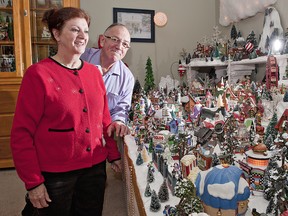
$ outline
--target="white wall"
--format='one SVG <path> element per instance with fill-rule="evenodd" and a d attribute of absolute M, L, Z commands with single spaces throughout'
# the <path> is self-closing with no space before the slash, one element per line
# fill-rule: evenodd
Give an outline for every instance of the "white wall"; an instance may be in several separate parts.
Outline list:
<path fill-rule="evenodd" d="M 92 22 L 90 28 L 90 38 L 89 47 L 97 44 L 98 35 L 102 33 L 113 21 L 113 7 L 141 9 L 155 10 L 155 13 L 159 11 L 165 12 L 168 17 L 168 22 L 166 26 L 161 28 L 155 26 L 155 43 L 138 43 L 140 42 L 131 43 L 131 48 L 128 52 L 124 60 L 129 66 L 135 77 L 138 78 L 142 85 L 144 84 L 146 63 L 148 56 L 151 58 L 155 81 L 157 84 L 161 77 L 170 74 L 170 68 L 173 62 L 178 62 L 179 58 L 179 53 L 184 47 L 189 53 L 196 47 L 197 41 L 201 41 L 204 35 L 212 36 L 213 31 L 213 27 L 216 23 L 216 15 L 215 6 L 216 2 L 212 0 L 138 0 L 81 0 L 80 4 L 81 8 L 87 11 L 92 18 Z M 180 79 L 177 72 L 178 64 L 173 64 L 172 69 L 175 78 Z"/>
<path fill-rule="evenodd" d="M 150 55 L 155 77 L 155 82 L 158 83 L 161 77 L 171 74 L 170 69 L 172 64 L 172 73 L 174 74 L 175 78 L 179 79 L 177 71 L 178 64 L 173 64 L 179 60 L 179 52 L 184 48 L 191 53 L 196 47 L 197 42 L 202 40 L 204 36 L 212 37 L 213 31 L 213 26 L 218 25 L 222 36 L 226 35 L 230 38 L 231 25 L 224 27 L 219 24 L 219 0 L 132 0 L 81 0 L 80 4 L 82 8 L 88 12 L 92 19 L 90 30 L 90 38 L 89 47 L 97 43 L 98 35 L 102 33 L 113 21 L 113 7 L 156 10 L 154 12 L 162 11 L 166 13 L 168 17 L 168 22 L 166 26 L 161 28 L 155 26 L 155 43 L 133 43 L 124 60 L 129 66 L 135 77 L 144 85 L 146 60 Z M 254 16 L 235 23 L 237 30 L 241 32 L 244 39 L 253 29 L 258 39 L 262 31 L 264 17 L 264 13 L 259 13 Z M 288 5 L 288 0 L 278 0 L 274 6 L 278 10 L 284 31 L 287 32 L 288 22 L 288 15 L 287 11 Z"/>

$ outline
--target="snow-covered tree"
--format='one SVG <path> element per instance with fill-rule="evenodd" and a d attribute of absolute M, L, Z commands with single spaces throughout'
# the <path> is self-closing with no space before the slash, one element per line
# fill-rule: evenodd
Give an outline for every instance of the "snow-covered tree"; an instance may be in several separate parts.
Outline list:
<path fill-rule="evenodd" d="M 255 49 L 257 46 L 257 42 L 254 31 L 252 30 L 250 34 L 247 36 L 246 41 L 247 42 L 251 42 L 254 46 Z"/>
<path fill-rule="evenodd" d="M 272 150 L 272 148 L 274 145 L 274 143 L 273 138 L 271 134 L 269 134 L 265 141 L 264 142 L 264 143 L 266 146 L 268 150 Z"/>
<path fill-rule="evenodd" d="M 165 178 L 161 186 L 160 187 L 159 192 L 158 190 L 158 195 L 160 202 L 165 202 L 169 200 L 169 194 L 168 187 L 166 181 L 166 180 Z"/>
<path fill-rule="evenodd" d="M 154 148 L 154 145 L 153 140 L 154 139 L 150 138 L 148 150 L 149 153 L 152 153 Z"/>
<path fill-rule="evenodd" d="M 288 196 L 287 176 L 287 170 L 283 169 L 283 167 L 279 167 L 279 168 L 272 170 L 270 178 L 272 182 L 272 186 L 274 189 L 270 200 L 269 201 L 266 211 L 266 213 L 270 213 L 273 215 L 279 215 L 286 210 L 287 210 L 288 204 L 288 199 L 287 194 Z"/>
<path fill-rule="evenodd" d="M 265 173 L 263 177 L 263 180 L 264 194 L 263 194 L 265 199 L 270 200 L 275 192 L 275 188 L 273 186 L 274 182 L 272 178 L 274 174 L 279 167 L 278 162 L 279 156 L 275 155 L 273 155 L 270 159 L 267 167 L 265 171 Z"/>
<path fill-rule="evenodd" d="M 271 94 L 269 90 L 267 90 L 266 86 L 264 86 L 262 92 L 263 90 L 261 97 L 261 99 L 268 100 L 268 101 L 272 101 L 273 100 Z"/>
<path fill-rule="evenodd" d="M 152 212 L 156 212 L 160 210 L 161 206 L 159 199 L 154 189 L 152 192 L 150 207 L 150 209 Z"/>
<path fill-rule="evenodd" d="M 143 164 L 144 161 L 143 160 L 141 153 L 138 153 L 137 159 L 136 160 L 136 164 L 139 165 Z"/>
<path fill-rule="evenodd" d="M 147 183 L 144 194 L 145 197 L 150 197 L 152 195 L 152 191 L 149 183 Z"/>
<path fill-rule="evenodd" d="M 190 180 L 184 179 L 178 179 L 178 180 L 175 187 L 175 196 L 181 198 L 177 206 L 176 204 L 177 212 L 180 215 L 185 215 L 190 214 L 196 212 L 198 213 L 203 211 L 203 207 L 200 200 L 196 195 L 196 190 L 194 185 Z"/>
<path fill-rule="evenodd" d="M 235 40 L 237 37 L 237 31 L 235 25 L 233 24 L 232 26 L 230 35 L 231 39 Z"/>
<path fill-rule="evenodd" d="M 266 140 L 270 133 L 272 135 L 273 139 L 273 140 L 277 137 L 277 133 L 278 133 L 276 129 L 275 128 L 275 127 L 277 123 L 277 115 L 275 111 L 273 115 L 273 116 L 268 125 L 265 132 L 264 141 Z"/>
<path fill-rule="evenodd" d="M 283 98 L 283 102 L 288 102 L 288 90 L 286 90 L 286 91 Z"/>
<path fill-rule="evenodd" d="M 154 169 L 152 165 L 150 163 L 148 166 L 147 181 L 148 183 L 152 183 L 153 182 L 155 178 L 154 175 Z"/>

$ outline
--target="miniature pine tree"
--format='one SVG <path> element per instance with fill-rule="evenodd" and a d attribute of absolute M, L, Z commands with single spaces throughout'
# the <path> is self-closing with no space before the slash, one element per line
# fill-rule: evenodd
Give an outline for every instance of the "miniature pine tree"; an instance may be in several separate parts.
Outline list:
<path fill-rule="evenodd" d="M 278 162 L 278 157 L 279 156 L 275 155 L 274 156 L 270 158 L 269 162 L 264 174 L 263 179 L 263 183 L 264 191 L 263 195 L 265 199 L 270 200 L 275 192 L 275 187 L 273 187 L 274 183 L 275 180 L 273 180 L 274 174 L 277 170 L 279 167 L 277 160 Z"/>
<path fill-rule="evenodd" d="M 154 173 L 153 172 L 154 170 L 151 164 L 148 168 L 147 178 L 147 182 L 150 183 L 152 183 L 154 180 Z"/>
<path fill-rule="evenodd" d="M 192 213 L 198 213 L 203 212 L 203 207 L 201 201 L 198 197 L 193 197 L 192 199 L 185 203 L 184 207 L 184 211 L 185 213 L 190 215 Z"/>
<path fill-rule="evenodd" d="M 272 198 L 269 202 L 266 210 L 266 214 L 279 215 L 280 215 L 280 213 L 278 209 L 279 209 L 279 205 L 277 201 L 278 201 L 277 193 L 276 192 Z"/>
<path fill-rule="evenodd" d="M 257 46 L 257 40 L 256 40 L 254 31 L 250 31 L 252 32 L 247 36 L 246 41 L 247 42 L 251 42 L 254 46 L 255 49 Z"/>
<path fill-rule="evenodd" d="M 150 209 L 152 212 L 156 212 L 160 210 L 161 206 L 159 199 L 154 189 L 152 192 L 150 207 Z"/>
<path fill-rule="evenodd" d="M 269 151 L 270 149 L 271 151 L 271 149 L 274 145 L 274 143 L 273 138 L 271 134 L 269 134 L 266 139 L 264 143 Z"/>
<path fill-rule="evenodd" d="M 151 188 L 149 184 L 150 183 L 147 183 L 144 194 L 145 197 L 150 197 L 152 194 Z"/>
<path fill-rule="evenodd" d="M 142 89 L 141 85 L 138 79 L 136 79 L 133 90 L 133 94 L 140 94 L 141 93 L 141 89 Z"/>
<path fill-rule="evenodd" d="M 179 214 L 180 215 L 185 215 L 190 214 L 192 213 L 192 209 L 195 207 L 197 210 L 196 212 L 201 212 L 203 208 L 201 201 L 197 198 L 196 193 L 195 187 L 193 183 L 189 180 L 185 179 L 178 179 L 174 191 L 175 189 L 175 196 L 180 198 L 180 201 L 176 207 Z M 193 202 L 195 206 L 191 206 L 191 205 Z"/>
<path fill-rule="evenodd" d="M 284 95 L 283 100 L 283 102 L 288 102 L 288 90 L 287 90 Z"/>
<path fill-rule="evenodd" d="M 139 153 L 136 160 L 136 164 L 139 165 L 143 164 L 144 161 L 143 160 L 141 153 Z"/>
<path fill-rule="evenodd" d="M 158 194 L 158 195 L 160 202 L 165 202 L 169 200 L 169 196 L 168 187 L 166 181 L 166 180 L 165 178 L 161 186 L 160 187 Z"/>
<path fill-rule="evenodd" d="M 145 91 L 148 92 L 154 88 L 155 86 L 153 72 L 152 65 L 150 57 L 148 57 L 145 69 L 146 69 L 146 74 L 144 88 Z"/>
<path fill-rule="evenodd" d="M 275 127 L 277 123 L 277 115 L 278 114 L 274 113 L 272 118 L 269 123 L 266 129 L 265 135 L 264 137 L 264 141 L 266 141 L 266 140 L 270 133 L 272 135 L 273 139 L 273 141 L 276 137 L 278 132 L 277 131 Z"/>
<path fill-rule="evenodd" d="M 273 215 L 278 215 L 285 210 L 282 206 L 287 206 L 288 203 L 287 198 L 288 191 L 287 184 L 287 171 L 282 167 L 281 167 L 274 169 L 271 173 L 270 172 L 271 176 L 270 178 L 272 182 L 272 186 L 274 189 L 273 194 L 271 198 L 267 207 L 266 212 L 267 214 L 271 213 Z"/>
<path fill-rule="evenodd" d="M 151 153 L 153 152 L 154 146 L 152 138 L 151 138 L 149 142 L 149 145 L 148 152 Z"/>
<path fill-rule="evenodd" d="M 233 24 L 232 26 L 230 35 L 231 39 L 235 40 L 237 37 L 237 31 L 235 25 Z"/>

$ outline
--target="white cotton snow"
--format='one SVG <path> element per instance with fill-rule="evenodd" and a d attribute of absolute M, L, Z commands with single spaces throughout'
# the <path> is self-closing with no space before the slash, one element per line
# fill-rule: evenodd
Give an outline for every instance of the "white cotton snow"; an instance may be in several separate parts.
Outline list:
<path fill-rule="evenodd" d="M 218 198 L 230 200 L 235 196 L 235 184 L 232 182 L 227 182 L 229 183 L 219 184 L 209 184 L 207 187 L 208 193 L 213 196 L 216 197 L 220 197 Z"/>
<path fill-rule="evenodd" d="M 259 12 L 263 12 L 267 6 L 274 4 L 277 0 L 240 0 L 242 1 L 236 0 L 220 0 L 220 12 L 219 23 L 224 26 L 228 26 L 230 23 L 237 22 L 243 19 L 253 16 Z"/>

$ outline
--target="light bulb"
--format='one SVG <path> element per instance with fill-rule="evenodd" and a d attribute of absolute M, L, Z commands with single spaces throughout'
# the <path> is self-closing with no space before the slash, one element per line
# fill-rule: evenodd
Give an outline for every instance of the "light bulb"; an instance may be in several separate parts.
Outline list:
<path fill-rule="evenodd" d="M 282 42 L 278 39 L 277 39 L 273 42 L 272 47 L 273 45 L 273 50 L 275 53 L 279 53 L 279 52 L 282 47 Z"/>

